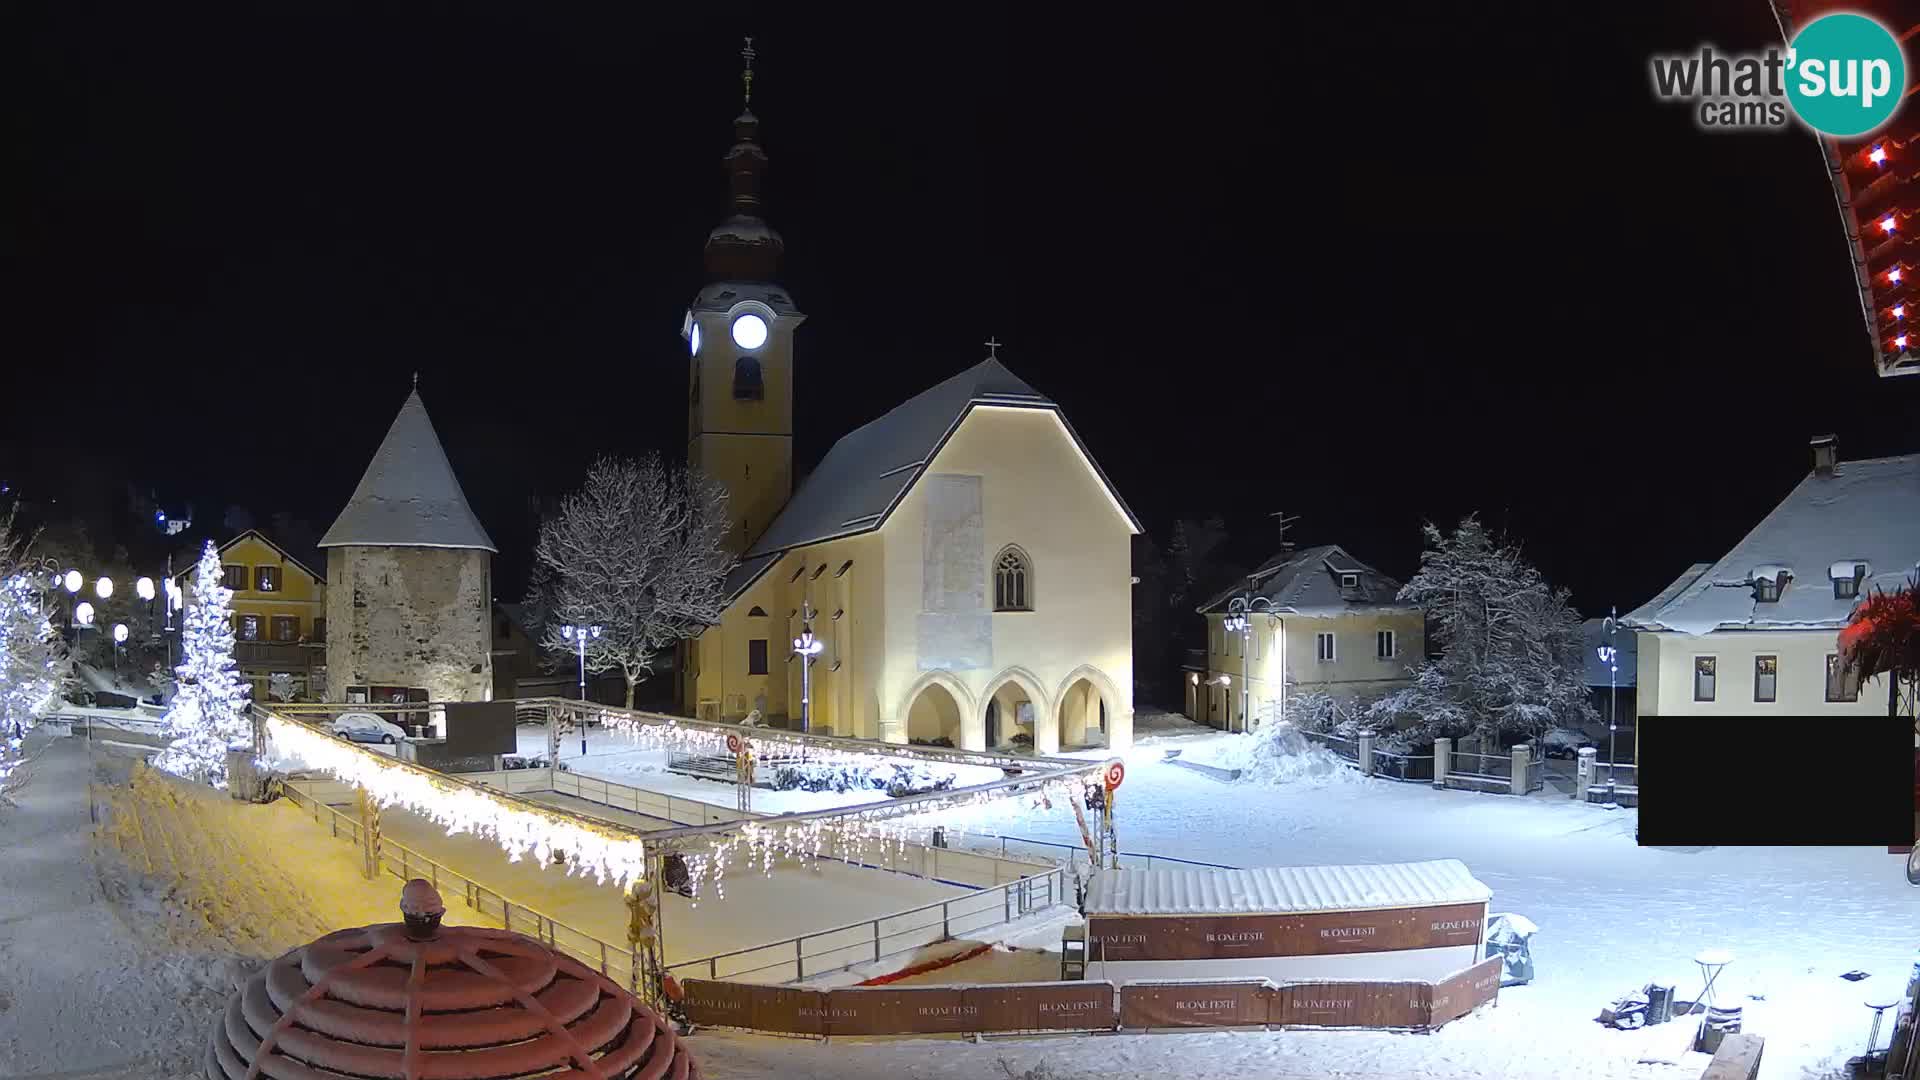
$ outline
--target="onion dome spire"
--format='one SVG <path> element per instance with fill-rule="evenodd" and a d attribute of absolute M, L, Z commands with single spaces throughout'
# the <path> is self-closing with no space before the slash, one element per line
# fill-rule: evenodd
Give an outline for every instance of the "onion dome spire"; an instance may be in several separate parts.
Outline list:
<path fill-rule="evenodd" d="M 734 120 L 734 143 L 723 160 L 729 183 L 730 216 L 710 232 L 705 248 L 705 264 L 710 275 L 717 280 L 769 280 L 774 276 L 784 245 L 782 238 L 762 219 L 761 178 L 769 161 L 758 140 L 758 120 L 750 108 L 756 51 L 749 36 L 741 53 L 743 60 L 743 112 Z"/>

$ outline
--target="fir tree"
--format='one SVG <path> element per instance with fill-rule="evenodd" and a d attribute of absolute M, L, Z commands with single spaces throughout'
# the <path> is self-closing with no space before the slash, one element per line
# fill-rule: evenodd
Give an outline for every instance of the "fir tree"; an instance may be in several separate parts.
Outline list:
<path fill-rule="evenodd" d="M 238 674 L 232 654 L 235 640 L 231 617 L 232 591 L 224 586 L 222 566 L 215 546 L 208 540 L 199 561 L 183 627 L 184 662 L 178 666 L 179 685 L 166 716 L 171 745 L 154 759 L 155 767 L 223 789 L 227 783 L 227 750 L 252 748 L 252 729 L 245 712 L 251 687 Z"/>

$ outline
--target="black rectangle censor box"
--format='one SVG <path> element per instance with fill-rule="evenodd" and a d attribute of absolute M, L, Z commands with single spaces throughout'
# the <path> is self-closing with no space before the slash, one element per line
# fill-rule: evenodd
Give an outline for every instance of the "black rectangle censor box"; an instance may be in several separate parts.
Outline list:
<path fill-rule="evenodd" d="M 1641 716 L 1637 722 L 1638 842 L 1643 846 L 1895 846 L 1913 844 L 1915 831 L 1914 726 L 1910 717 L 1786 717 L 1776 716 Z"/>

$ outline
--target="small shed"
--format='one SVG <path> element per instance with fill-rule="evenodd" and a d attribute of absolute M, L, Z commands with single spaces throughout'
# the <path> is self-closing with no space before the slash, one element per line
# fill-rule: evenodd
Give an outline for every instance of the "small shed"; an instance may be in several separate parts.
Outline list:
<path fill-rule="evenodd" d="M 1088 921 L 1088 977 L 1123 982 L 1141 979 L 1202 978 L 1441 980 L 1481 960 L 1491 890 L 1456 859 L 1412 863 L 1234 869 L 1105 869 L 1094 874 L 1083 907 Z"/>

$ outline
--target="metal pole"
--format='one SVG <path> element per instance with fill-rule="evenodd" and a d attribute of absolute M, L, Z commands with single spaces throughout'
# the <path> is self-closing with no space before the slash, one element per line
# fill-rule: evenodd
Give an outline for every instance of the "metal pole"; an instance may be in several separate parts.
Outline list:
<path fill-rule="evenodd" d="M 1616 629 L 1617 607 L 1611 607 L 1607 625 L 1609 654 L 1608 658 L 1610 679 L 1609 720 L 1609 774 L 1608 793 L 1610 802 L 1614 801 L 1617 767 L 1616 749 L 1617 745 L 1617 650 L 1614 645 Z"/>
<path fill-rule="evenodd" d="M 1240 717 L 1240 730 L 1244 733 L 1248 728 L 1248 714 L 1250 706 L 1250 666 L 1251 620 L 1243 614 L 1243 670 L 1242 709 Z"/>

